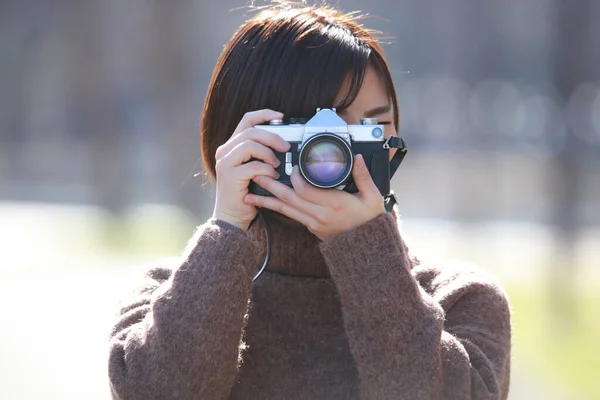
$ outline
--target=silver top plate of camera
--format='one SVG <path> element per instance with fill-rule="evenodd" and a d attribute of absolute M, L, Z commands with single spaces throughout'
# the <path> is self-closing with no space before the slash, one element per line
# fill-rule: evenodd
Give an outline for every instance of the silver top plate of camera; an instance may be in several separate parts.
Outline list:
<path fill-rule="evenodd" d="M 298 143 L 300 148 L 311 136 L 325 132 L 335 134 L 349 143 L 352 141 L 357 142 L 384 142 L 384 125 L 372 124 L 369 122 L 377 122 L 377 118 L 363 118 L 360 125 L 348 125 L 342 118 L 337 115 L 335 109 L 319 109 L 315 115 L 304 124 L 292 124 L 286 125 L 280 120 L 272 120 L 269 125 L 257 125 L 256 128 L 261 129 L 277 134 L 285 140 L 289 142 Z"/>

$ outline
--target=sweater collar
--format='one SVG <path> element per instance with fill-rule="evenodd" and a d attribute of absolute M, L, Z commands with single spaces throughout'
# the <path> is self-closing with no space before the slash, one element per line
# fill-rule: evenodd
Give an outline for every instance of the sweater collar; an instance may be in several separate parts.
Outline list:
<path fill-rule="evenodd" d="M 271 253 L 266 270 L 276 273 L 298 277 L 306 277 L 329 278 L 330 275 L 323 256 L 320 251 L 319 245 L 321 241 L 304 226 L 270 211 L 262 212 L 268 228 L 271 245 Z M 248 232 L 248 236 L 261 250 L 260 260 L 264 260 L 266 253 L 266 239 L 263 221 L 258 217 L 251 226 Z M 400 232 L 402 222 L 397 210 L 393 210 L 391 215 L 399 226 Z M 418 258 L 410 256 L 411 268 L 420 263 Z M 406 253 L 410 253 L 406 244 L 401 238 L 402 245 Z"/>
<path fill-rule="evenodd" d="M 271 254 L 266 269 L 271 272 L 298 277 L 311 277 L 326 278 L 330 276 L 319 247 L 320 240 L 305 227 L 294 221 L 288 220 L 271 212 L 263 212 L 264 219 L 267 225 L 271 244 Z M 248 231 L 249 238 L 261 249 L 261 261 L 266 256 L 266 239 L 263 221 L 258 217 Z"/>

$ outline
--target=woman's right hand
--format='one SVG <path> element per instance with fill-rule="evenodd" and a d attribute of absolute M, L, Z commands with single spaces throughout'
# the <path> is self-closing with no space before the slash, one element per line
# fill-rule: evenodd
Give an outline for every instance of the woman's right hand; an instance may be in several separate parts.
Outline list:
<path fill-rule="evenodd" d="M 281 152 L 287 152 L 291 145 L 277 134 L 254 128 L 254 126 L 275 119 L 282 119 L 284 114 L 268 109 L 246 113 L 243 117 L 229 140 L 216 150 L 216 199 L 213 217 L 231 224 L 246 231 L 257 213 L 256 207 L 244 203 L 243 199 L 248 192 L 249 183 L 254 177 L 264 175 L 278 180 L 279 176 L 275 169 L 280 163 L 271 148 Z M 253 158 L 263 161 L 249 161 Z"/>

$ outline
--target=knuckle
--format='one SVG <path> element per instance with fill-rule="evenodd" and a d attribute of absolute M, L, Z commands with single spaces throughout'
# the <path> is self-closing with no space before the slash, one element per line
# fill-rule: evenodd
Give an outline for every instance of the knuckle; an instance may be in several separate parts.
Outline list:
<path fill-rule="evenodd" d="M 288 191 L 282 191 L 282 192 L 278 194 L 278 196 L 283 202 L 288 203 L 291 201 L 292 197 L 290 192 Z"/>
<path fill-rule="evenodd" d="M 320 212 L 316 215 L 316 218 L 320 225 L 327 225 L 331 222 L 331 218 L 329 213 L 324 211 Z"/>
<path fill-rule="evenodd" d="M 338 212 L 343 210 L 344 208 L 344 206 L 342 202 L 338 201 L 332 201 L 329 205 L 331 209 L 335 212 Z"/>
<path fill-rule="evenodd" d="M 264 130 L 260 130 L 259 132 L 268 140 L 274 142 L 279 141 L 283 141 L 284 139 L 276 133 Z"/>
<path fill-rule="evenodd" d="M 258 175 L 262 175 L 266 170 L 264 167 L 264 163 L 263 163 L 259 161 L 252 161 L 249 163 L 247 163 L 248 166 L 252 172 Z"/>
<path fill-rule="evenodd" d="M 275 211 L 281 214 L 284 214 L 285 212 L 285 205 L 282 203 L 279 202 L 275 204 L 274 207 L 273 207 Z"/>
<path fill-rule="evenodd" d="M 260 133 L 265 131 L 252 127 L 245 129 L 241 134 L 244 140 L 253 140 L 258 136 L 260 136 Z"/>
<path fill-rule="evenodd" d="M 255 128 L 253 128 L 247 131 L 248 138 L 252 138 L 254 140 L 258 142 L 266 143 L 270 143 L 271 141 L 271 137 L 275 135 L 274 133 L 270 132 L 261 129 Z"/>
<path fill-rule="evenodd" d="M 215 157 L 217 160 L 221 158 L 222 158 L 224 151 L 224 147 L 223 145 L 218 147 L 215 153 Z"/>
<path fill-rule="evenodd" d="M 264 196 L 253 196 L 252 199 L 252 205 L 256 207 L 260 207 L 264 206 L 265 202 Z"/>
<path fill-rule="evenodd" d="M 256 143 L 251 140 L 244 140 L 239 144 L 239 148 L 245 153 L 252 153 L 254 152 L 256 147 Z"/>
<path fill-rule="evenodd" d="M 264 163 L 260 161 L 252 161 L 250 164 L 253 172 L 263 175 L 269 172 L 268 166 Z"/>
<path fill-rule="evenodd" d="M 270 187 L 264 187 L 268 190 L 280 201 L 278 203 L 283 207 L 284 204 L 290 204 L 291 200 L 290 194 L 285 191 L 282 191 L 272 185 L 267 185 Z"/>
<path fill-rule="evenodd" d="M 321 226 L 321 224 L 314 220 L 310 220 L 306 225 L 310 232 L 316 232 L 320 230 Z"/>
<path fill-rule="evenodd" d="M 255 110 L 253 111 L 247 112 L 244 116 L 246 119 L 246 121 L 251 121 L 256 122 L 257 119 L 259 119 L 262 112 L 262 110 Z"/>
<path fill-rule="evenodd" d="M 259 149 L 261 147 L 259 143 L 251 139 L 248 139 L 243 142 L 249 147 Z"/>
<path fill-rule="evenodd" d="M 238 133 L 235 139 L 243 141 L 247 139 L 248 135 L 248 133 L 250 129 L 245 129 Z"/>
<path fill-rule="evenodd" d="M 257 167 L 257 171 L 265 175 L 272 175 L 274 171 L 274 169 L 269 165 L 261 161 L 256 161 Z"/>
<path fill-rule="evenodd" d="M 217 159 L 216 163 L 215 164 L 215 171 L 218 173 L 223 171 L 224 166 L 222 160 L 223 159 Z"/>
<path fill-rule="evenodd" d="M 260 174 L 255 174 L 257 173 L 253 174 L 253 180 L 259 185 L 264 188 L 265 186 L 264 182 L 261 178 Z"/>
<path fill-rule="evenodd" d="M 274 179 L 277 180 L 279 180 L 281 176 L 275 168 L 270 165 L 264 164 L 266 173 Z"/>
<path fill-rule="evenodd" d="M 236 129 L 236 134 L 240 135 L 239 134 L 247 129 L 249 124 L 252 119 L 252 117 L 251 112 L 246 112 L 242 117 L 240 120 Z"/>

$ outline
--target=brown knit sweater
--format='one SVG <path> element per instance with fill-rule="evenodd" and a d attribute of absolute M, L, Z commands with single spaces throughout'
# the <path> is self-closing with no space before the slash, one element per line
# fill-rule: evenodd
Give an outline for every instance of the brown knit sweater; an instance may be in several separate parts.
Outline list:
<path fill-rule="evenodd" d="M 264 239 L 260 223 L 255 223 L 247 234 L 223 221 L 210 220 L 197 230 L 182 258 L 151 269 L 138 291 L 124 303 L 111 334 L 109 360 L 109 374 L 113 398 L 122 400 L 191 399 L 506 399 L 509 385 L 511 337 L 510 313 L 506 295 L 495 280 L 481 270 L 472 267 L 412 265 L 393 214 L 383 214 L 366 224 L 322 244 L 304 228 L 269 222 L 273 243 L 268 270 L 253 284 L 251 278 L 264 257 Z"/>

